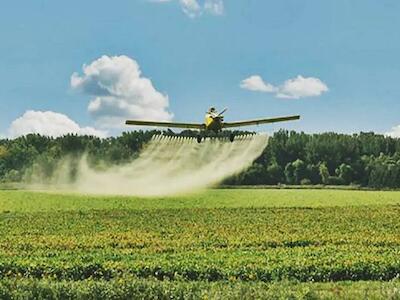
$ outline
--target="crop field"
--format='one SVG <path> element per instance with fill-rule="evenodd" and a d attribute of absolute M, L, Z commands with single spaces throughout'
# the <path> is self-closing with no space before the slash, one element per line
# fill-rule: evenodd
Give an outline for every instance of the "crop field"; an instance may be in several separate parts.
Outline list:
<path fill-rule="evenodd" d="M 184 196 L 150 198 L 99 196 L 22 191 L 0 191 L 0 298 L 135 298 L 278 298 L 385 298 L 400 299 L 400 192 L 333 190 L 209 190 L 196 194 Z"/>

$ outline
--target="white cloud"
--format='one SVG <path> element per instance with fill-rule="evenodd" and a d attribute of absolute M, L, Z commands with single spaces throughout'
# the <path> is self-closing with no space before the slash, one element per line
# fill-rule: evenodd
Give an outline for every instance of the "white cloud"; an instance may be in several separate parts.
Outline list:
<path fill-rule="evenodd" d="M 148 0 L 149 2 L 158 3 L 165 3 L 169 2 L 178 1 L 180 5 L 182 10 L 185 14 L 191 18 L 194 18 L 200 16 L 205 12 L 214 15 L 222 15 L 224 12 L 224 4 L 223 0 L 206 0 L 202 1 L 196 0 Z"/>
<path fill-rule="evenodd" d="M 286 80 L 282 85 L 276 86 L 265 82 L 259 75 L 254 75 L 244 80 L 240 83 L 240 87 L 247 90 L 263 92 L 274 93 L 276 97 L 281 98 L 293 99 L 297 99 L 306 97 L 310 97 L 319 96 L 323 93 L 329 90 L 326 84 L 319 79 L 314 77 L 304 77 L 299 75 L 295 78 Z"/>
<path fill-rule="evenodd" d="M 174 115 L 168 111 L 169 102 L 168 97 L 155 89 L 150 79 L 143 77 L 141 71 L 137 62 L 129 57 L 123 56 L 104 56 L 94 61 L 89 65 L 83 65 L 83 75 L 81 76 L 75 73 L 71 76 L 71 87 L 93 97 L 88 106 L 88 111 L 96 120 L 101 126 L 118 128 L 123 127 L 126 119 L 143 119 L 163 121 L 170 121 Z"/>
<path fill-rule="evenodd" d="M 264 82 L 262 78 L 258 75 L 253 75 L 243 80 L 240 84 L 241 88 L 253 91 L 268 92 L 275 92 L 276 88 L 272 85 L 266 82 Z"/>
<path fill-rule="evenodd" d="M 98 130 L 92 127 L 81 127 L 67 116 L 63 114 L 50 111 L 38 111 L 28 110 L 23 115 L 12 122 L 8 130 L 8 136 L 13 138 L 31 133 L 35 133 L 43 135 L 56 137 L 71 133 L 81 135 L 92 135 L 102 137 L 108 136 L 105 131 Z"/>
<path fill-rule="evenodd" d="M 193 18 L 200 15 L 202 11 L 202 9 L 198 2 L 195 0 L 180 0 L 180 2 L 183 12 L 190 17 Z"/>
<path fill-rule="evenodd" d="M 317 78 L 311 77 L 306 78 L 299 75 L 296 78 L 285 81 L 283 85 L 278 88 L 279 91 L 276 96 L 280 98 L 299 99 L 299 98 L 308 97 L 318 96 L 325 92 L 329 91 L 327 85 Z"/>
<path fill-rule="evenodd" d="M 386 133 L 385 135 L 392 136 L 390 137 L 396 138 L 400 138 L 400 125 L 394 127 L 392 127 L 391 131 Z"/>
<path fill-rule="evenodd" d="M 224 12 L 224 5 L 223 0 L 206 0 L 204 4 L 204 10 L 214 15 L 222 15 Z"/>

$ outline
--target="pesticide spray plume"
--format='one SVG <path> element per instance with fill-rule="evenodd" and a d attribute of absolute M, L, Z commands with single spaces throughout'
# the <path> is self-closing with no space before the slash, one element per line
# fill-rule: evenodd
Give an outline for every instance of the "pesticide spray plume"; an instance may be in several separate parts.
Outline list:
<path fill-rule="evenodd" d="M 57 179 L 53 181 L 52 188 L 92 194 L 110 194 L 148 196 L 159 195 L 168 195 L 191 192 L 217 184 L 224 179 L 245 169 L 260 155 L 267 145 L 268 137 L 264 134 L 237 136 L 233 143 L 226 139 L 208 138 L 200 143 L 191 137 L 155 135 L 144 148 L 136 159 L 129 163 L 108 168 L 100 171 L 89 166 L 86 157 L 82 157 L 78 166 L 76 180 L 72 183 L 63 182 L 65 177 L 62 172 L 58 172 Z"/>

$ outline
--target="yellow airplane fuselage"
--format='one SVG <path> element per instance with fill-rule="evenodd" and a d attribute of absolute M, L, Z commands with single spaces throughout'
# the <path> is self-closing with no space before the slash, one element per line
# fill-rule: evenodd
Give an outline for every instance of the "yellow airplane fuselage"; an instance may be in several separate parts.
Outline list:
<path fill-rule="evenodd" d="M 222 116 L 217 116 L 215 117 L 208 114 L 206 114 L 205 119 L 205 126 L 206 130 L 215 131 L 213 132 L 218 132 L 222 130 L 222 126 L 223 118 Z"/>

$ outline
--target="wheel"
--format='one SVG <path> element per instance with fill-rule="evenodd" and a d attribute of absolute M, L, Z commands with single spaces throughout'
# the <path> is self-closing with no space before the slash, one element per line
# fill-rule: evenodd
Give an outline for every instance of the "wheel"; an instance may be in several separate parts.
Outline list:
<path fill-rule="evenodd" d="M 200 143 L 201 143 L 202 139 L 202 136 L 201 135 L 197 135 L 197 142 Z"/>
<path fill-rule="evenodd" d="M 233 142 L 235 137 L 235 136 L 232 132 L 229 137 L 230 142 Z"/>

